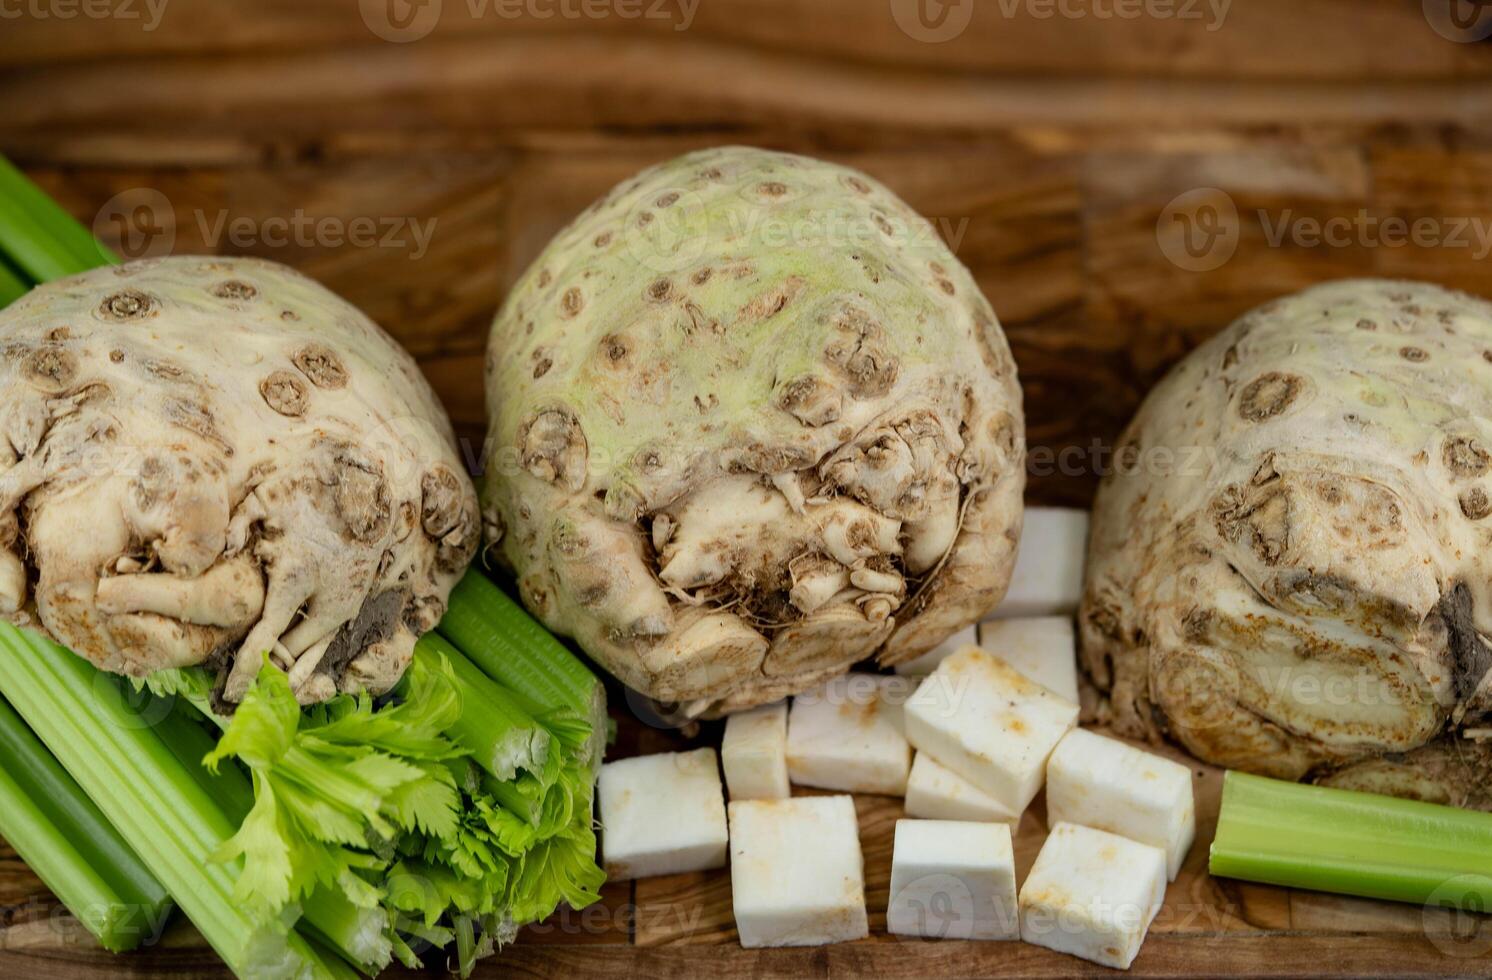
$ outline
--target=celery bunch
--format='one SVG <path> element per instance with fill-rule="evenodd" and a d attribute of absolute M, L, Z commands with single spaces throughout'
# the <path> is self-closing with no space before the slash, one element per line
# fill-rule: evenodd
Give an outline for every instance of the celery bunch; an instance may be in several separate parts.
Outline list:
<path fill-rule="evenodd" d="M 393 958 L 418 967 L 420 947 L 456 944 L 460 973 L 513 936 L 519 926 L 548 916 L 562 902 L 580 909 L 596 900 L 605 875 L 597 864 L 592 812 L 596 736 L 590 716 L 602 688 L 586 691 L 578 662 L 552 639 L 527 651 L 527 663 L 544 676 L 567 677 L 565 690 L 509 690 L 439 635 L 423 637 L 400 688 L 388 699 L 344 695 L 305 711 L 297 704 L 285 673 L 267 661 L 231 719 L 215 715 L 210 706 L 211 677 L 199 669 L 161 672 L 147 683 L 159 700 L 138 713 L 126 709 L 118 681 L 42 637 L 0 623 L 0 687 L 236 973 L 327 976 L 331 971 L 307 937 L 323 942 L 364 973 L 375 974 Z M 523 611 L 501 604 L 480 610 L 500 636 L 524 635 L 508 627 Z M 452 609 L 469 616 L 471 597 L 496 588 L 484 583 L 452 597 Z M 199 721 L 211 721 L 222 733 L 215 743 Z M 76 859 L 59 866 L 80 873 L 91 865 Z"/>
<path fill-rule="evenodd" d="M 563 901 L 578 908 L 595 901 L 605 876 L 597 864 L 591 795 L 606 737 L 604 689 L 590 671 L 485 578 L 473 572 L 457 587 L 440 634 L 423 637 L 401 686 L 388 699 L 344 696 L 302 711 L 283 672 L 266 662 L 248 696 L 230 719 L 211 711 L 211 678 L 199 669 L 161 672 L 147 680 L 156 697 L 175 696 L 138 716 L 125 709 L 120 682 L 43 637 L 0 623 L 0 688 L 26 720 L 0 713 L 0 828 L 74 912 L 112 949 L 126 948 L 134 938 L 123 926 L 122 907 L 141 905 L 158 921 L 171 895 L 236 974 L 257 976 L 339 976 L 351 965 L 373 975 L 394 958 L 416 967 L 418 947 L 455 945 L 460 972 Z M 32 285 L 119 260 L 11 165 L 0 160 L 0 307 L 20 298 Z"/>
<path fill-rule="evenodd" d="M 281 920 L 251 915 L 233 899 L 235 867 L 212 860 L 235 831 L 234 825 L 199 779 L 167 748 L 162 738 L 127 707 L 112 678 L 101 674 L 91 664 L 43 637 L 0 622 L 0 691 L 158 880 L 233 972 L 246 977 L 321 977 L 346 975 L 338 961 L 327 959 Z M 5 769 L 15 765 L 7 756 Z"/>
<path fill-rule="evenodd" d="M 562 901 L 578 909 L 596 901 L 604 875 L 596 862 L 590 803 L 593 781 L 589 737 L 573 739 L 574 724 L 548 729 L 534 714 L 569 721 L 565 706 L 529 701 L 500 685 L 439 636 L 424 637 L 394 699 L 380 706 L 368 697 L 344 696 L 302 712 L 283 672 L 267 662 L 206 763 L 211 769 L 234 757 L 253 773 L 254 807 L 218 857 L 243 862 L 234 897 L 269 918 L 299 903 L 309 910 L 323 891 L 338 891 L 358 907 L 386 912 L 388 944 L 406 966 L 420 963 L 411 939 L 443 942 L 469 933 L 472 944 L 459 942 L 462 973 L 476 957 L 510 938 L 520 925 L 547 917 Z M 560 670 L 579 664 L 558 644 L 551 652 Z M 452 609 L 460 609 L 464 600 L 453 595 Z"/>

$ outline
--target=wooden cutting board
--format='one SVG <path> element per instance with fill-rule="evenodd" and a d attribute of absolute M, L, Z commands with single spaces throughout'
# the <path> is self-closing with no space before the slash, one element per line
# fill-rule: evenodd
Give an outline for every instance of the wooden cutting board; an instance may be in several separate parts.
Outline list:
<path fill-rule="evenodd" d="M 484 331 L 505 290 L 553 233 L 609 186 L 644 166 L 699 146 L 744 142 L 819 155 L 869 170 L 931 218 L 991 298 L 1012 343 L 1026 394 L 1031 502 L 1086 506 L 1116 436 L 1153 382 L 1185 352 L 1255 304 L 1324 279 L 1361 275 L 1421 278 L 1492 296 L 1492 137 L 1492 46 L 1443 38 L 1416 0 L 1251 0 L 1224 5 L 1188 0 L 1140 6 L 1141 15 L 1053 13 L 1039 0 L 651 0 L 594 7 L 491 3 L 324 0 L 169 0 L 157 22 L 139 0 L 107 17 L 62 15 L 44 0 L 42 12 L 0 22 L 0 148 L 125 255 L 202 252 L 261 255 L 298 266 L 371 314 L 416 355 L 457 422 L 472 466 L 480 465 Z M 1059 976 L 1099 970 L 1027 945 L 872 940 L 811 950 L 742 951 L 733 938 L 727 874 L 610 885 L 600 906 L 547 923 L 483 968 L 484 976 Z M 1197 766 L 1204 833 L 1133 971 L 1140 975 L 1492 975 L 1492 922 L 1211 879 L 1203 869 L 1220 777 Z M 6 851 L 0 862 L 0 977 L 194 976 L 218 971 L 189 926 L 176 924 L 150 952 L 113 958 L 94 949 L 25 867 Z M 873 927 L 883 919 L 896 800 L 859 800 Z M 621 754 L 695 744 L 641 725 L 617 698 Z M 1017 855 L 1028 866 L 1045 831 L 1039 802 L 1022 824 Z M 1430 233 L 1391 245 L 1380 234 L 1390 218 Z M 378 244 L 343 241 L 354 219 L 374 220 Z M 1176 209 L 1207 189 L 1218 211 Z M 418 10 L 412 32 L 391 43 L 389 28 Z M 1189 251 L 1176 222 L 1202 219 Z M 297 218 L 344 233 L 295 233 Z M 1317 227 L 1346 229 L 1325 244 Z"/>

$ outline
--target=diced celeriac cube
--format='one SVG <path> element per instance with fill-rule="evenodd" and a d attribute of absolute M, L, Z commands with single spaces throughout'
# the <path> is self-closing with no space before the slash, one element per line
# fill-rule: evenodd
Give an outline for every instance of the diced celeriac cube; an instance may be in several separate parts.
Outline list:
<path fill-rule="evenodd" d="M 746 948 L 819 945 L 864 938 L 868 933 L 858 821 L 851 796 L 824 796 L 765 801 L 730 802 L 731 876 L 733 909 L 741 944 Z"/>
<path fill-rule="evenodd" d="M 714 748 L 705 748 L 683 753 L 666 753 L 624 759 L 601 766 L 598 793 L 605 872 L 613 881 L 720 868 L 726 863 L 728 839 L 725 807 Z"/>
<path fill-rule="evenodd" d="M 933 649 L 912 660 L 896 664 L 893 668 L 898 675 L 920 677 L 931 673 L 944 658 L 964 646 L 977 645 L 978 641 L 977 629 L 975 625 L 971 625 L 949 637 Z"/>
<path fill-rule="evenodd" d="M 1008 617 L 1075 614 L 1082 594 L 1089 516 L 1087 511 L 1066 508 L 1028 507 L 1025 511 L 1022 532 L 1010 585 L 1004 598 L 995 611 L 995 617 Z"/>
<path fill-rule="evenodd" d="M 841 791 L 901 795 L 905 792 L 912 754 L 903 730 L 903 705 L 914 683 L 904 678 L 866 674 L 849 674 L 835 678 L 822 687 L 795 697 L 789 714 L 787 752 L 789 776 L 793 784 Z"/>
<path fill-rule="evenodd" d="M 731 715 L 726 722 L 721 751 L 722 762 L 730 798 L 736 800 L 788 798 L 790 793 L 786 751 L 787 737 L 787 704 L 783 702 Z"/>
<path fill-rule="evenodd" d="M 1020 814 L 1011 812 L 992 797 L 937 762 L 923 751 L 915 755 L 907 785 L 904 810 L 908 816 L 936 820 L 999 822 L 1015 827 L 1019 824 Z"/>
<path fill-rule="evenodd" d="M 1116 968 L 1128 969 L 1139 951 L 1149 927 L 1163 902 L 1166 884 L 1166 858 L 1163 850 L 1105 832 L 1068 823 L 1055 824 L 1019 894 L 1021 938 L 1026 942 Z"/>
<path fill-rule="evenodd" d="M 1005 661 L 1029 678 L 1075 704 L 1079 701 L 1074 620 L 1065 616 L 1040 616 L 989 620 L 979 625 L 979 647 Z"/>
<path fill-rule="evenodd" d="M 921 684 L 905 706 L 905 730 L 912 745 L 975 785 L 1012 813 L 1022 813 L 1042 786 L 1047 759 L 1059 741 L 1076 723 L 1079 707 L 1030 680 L 1003 661 L 973 646 L 951 655 Z"/>
<path fill-rule="evenodd" d="M 1013 849 L 1010 830 L 1007 825 L 937 820 L 897 820 L 895 832 L 887 927 L 892 934 L 939 938 L 990 940 L 1012 940 L 1020 938 Z"/>
<path fill-rule="evenodd" d="M 1196 836 L 1192 775 L 1188 767 L 1118 741 L 1078 729 L 1067 734 L 1049 759 L 1047 774 L 1047 808 L 1049 822 L 1069 822 L 1117 834 L 1139 842 L 1162 848 L 1167 854 L 1167 879 L 1174 880 Z"/>

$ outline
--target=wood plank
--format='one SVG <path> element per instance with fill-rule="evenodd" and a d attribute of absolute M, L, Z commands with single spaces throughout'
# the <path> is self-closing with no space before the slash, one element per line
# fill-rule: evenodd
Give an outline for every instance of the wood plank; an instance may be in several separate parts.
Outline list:
<path fill-rule="evenodd" d="M 115 30 L 100 30 L 95 18 L 33 17 L 7 22 L 9 64 L 31 66 L 93 60 L 117 64 L 191 52 L 261 55 L 293 49 L 378 46 L 390 35 L 425 44 L 452 39 L 518 37 L 526 40 L 583 34 L 618 40 L 639 35 L 678 44 L 707 43 L 888 67 L 914 65 L 961 73 L 1060 73 L 1188 77 L 1343 78 L 1450 78 L 1489 73 L 1489 61 L 1471 45 L 1453 45 L 1435 33 L 1417 5 L 1389 0 L 1167 0 L 1124 4 L 1092 0 L 1000 0 L 950 4 L 945 27 L 935 22 L 940 11 L 904 1 L 868 4 L 861 0 L 504 0 L 466 0 L 435 5 L 414 15 L 408 32 L 395 31 L 377 3 L 358 8 L 338 0 L 173 0 L 162 8 L 142 1 L 117 7 Z"/>
<path fill-rule="evenodd" d="M 1432 119 L 1471 127 L 1487 118 L 1492 78 L 1388 82 L 1383 80 L 1199 79 L 1180 86 L 1159 78 L 955 76 L 922 67 L 892 69 L 820 60 L 702 40 L 680 45 L 646 35 L 619 41 L 593 35 L 517 37 L 503 36 L 432 40 L 415 45 L 277 51 L 251 56 L 190 54 L 125 63 L 64 63 L 35 72 L 0 74 L 1 136 L 40 129 L 62 134 L 168 133 L 175 136 L 252 137 L 268 131 L 320 138 L 351 130 L 452 128 L 462 130 L 694 128 L 721 131 L 770 128 L 773 132 L 825 132 L 863 142 L 870 128 L 908 139 L 934 134 L 970 134 L 1020 124 L 1192 126 L 1200 125 L 1273 126 L 1314 122 L 1412 126 Z"/>
<path fill-rule="evenodd" d="M 734 947 L 711 948 L 706 958 L 686 947 L 634 948 L 573 947 L 511 948 L 500 964 L 483 970 L 483 975 L 530 978 L 589 977 L 647 977 L 651 980 L 695 980 L 703 971 L 722 980 L 742 978 L 875 976 L 881 980 L 924 980 L 929 977 L 1059 978 L 1114 975 L 1113 971 L 1021 943 L 897 942 L 889 940 L 798 950 L 746 950 Z M 1427 938 L 1361 934 L 1325 936 L 1279 935 L 1256 936 L 1163 934 L 1152 936 L 1126 976 L 1137 977 L 1198 977 L 1281 978 L 1307 974 L 1326 977 L 1441 977 L 1478 975 L 1486 963 L 1447 957 Z"/>

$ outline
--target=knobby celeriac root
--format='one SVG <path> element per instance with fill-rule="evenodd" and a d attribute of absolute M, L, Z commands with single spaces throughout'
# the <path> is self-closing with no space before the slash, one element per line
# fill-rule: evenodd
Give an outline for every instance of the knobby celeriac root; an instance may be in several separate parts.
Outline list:
<path fill-rule="evenodd" d="M 329 291 L 286 267 L 259 260 L 181 257 L 133 262 L 41 286 L 0 313 L 0 606 L 12 617 L 36 616 L 53 637 L 107 670 L 138 676 L 160 669 L 208 662 L 229 667 L 223 693 L 229 702 L 240 699 L 267 651 L 289 671 L 302 701 L 322 700 L 340 690 L 386 691 L 404 672 L 418 634 L 432 628 L 480 536 L 475 493 L 461 466 L 448 420 L 411 358 L 372 322 Z"/>
<path fill-rule="evenodd" d="M 490 421 L 483 514 L 495 556 L 516 572 L 523 601 L 553 630 L 573 636 L 603 666 L 646 695 L 710 714 L 752 705 L 802 689 L 874 653 L 889 663 L 916 656 L 992 607 L 1005 592 L 1020 529 L 1025 446 L 1020 393 L 1008 346 L 986 298 L 928 223 L 878 183 L 852 170 L 786 154 L 729 147 L 690 154 L 625 181 L 560 233 L 512 290 L 491 331 L 486 372 Z"/>
<path fill-rule="evenodd" d="M 1150 395 L 1120 441 L 1114 472 L 1104 478 L 1095 509 L 1081 622 L 1084 666 L 1109 697 L 1110 718 L 1126 735 L 1171 735 L 1208 761 L 1284 778 L 1315 778 L 1341 786 L 1386 790 L 1466 806 L 1492 806 L 1492 745 L 1460 737 L 1461 730 L 1485 725 L 1492 703 L 1492 495 L 1492 304 L 1438 287 L 1407 282 L 1347 281 L 1320 286 L 1257 308 L 1191 354 Z"/>

